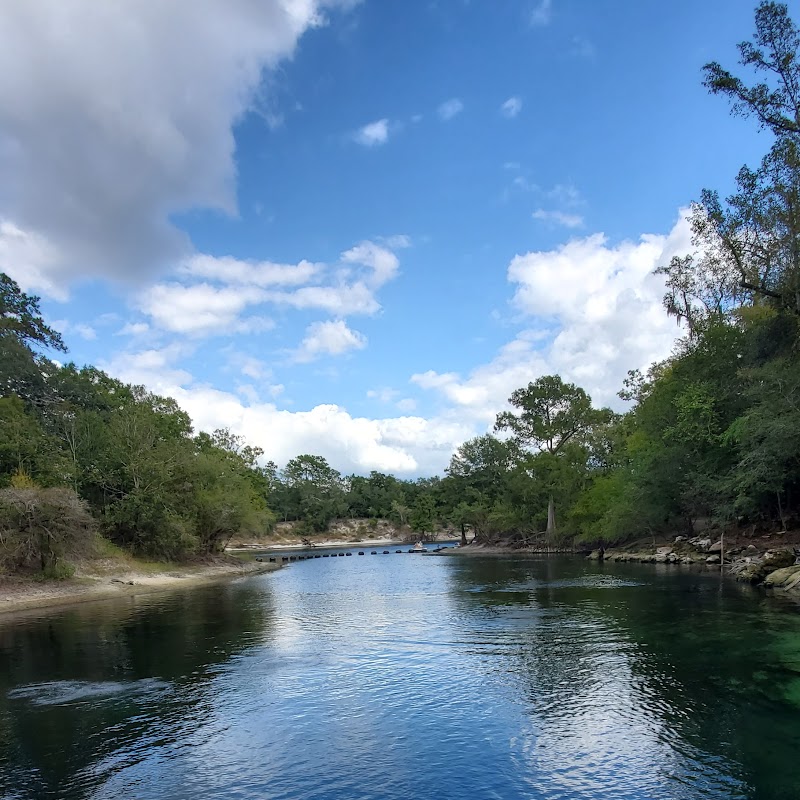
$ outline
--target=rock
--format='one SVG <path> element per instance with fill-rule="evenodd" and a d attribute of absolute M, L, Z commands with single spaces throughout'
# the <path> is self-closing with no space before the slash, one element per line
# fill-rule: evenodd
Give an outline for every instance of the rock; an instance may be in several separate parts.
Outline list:
<path fill-rule="evenodd" d="M 671 546 L 668 546 L 664 547 L 658 547 L 656 551 L 657 556 L 658 555 L 668 555 L 672 552 L 672 548 Z"/>
<path fill-rule="evenodd" d="M 682 535 L 681 535 L 674 537 L 674 543 L 681 543 L 687 541 L 687 537 Z"/>
<path fill-rule="evenodd" d="M 800 588 L 800 565 L 794 565 L 775 570 L 766 576 L 764 582 L 765 586 L 783 591 Z"/>
<path fill-rule="evenodd" d="M 755 545 L 751 544 L 746 547 L 748 552 L 756 552 L 759 550 L 758 549 Z"/>
<path fill-rule="evenodd" d="M 663 553 L 657 553 L 654 558 L 655 563 L 667 563 L 668 558 L 667 554 Z"/>
<path fill-rule="evenodd" d="M 706 558 L 706 563 L 709 564 L 719 564 L 720 562 L 720 556 L 718 555 L 711 555 Z"/>
<path fill-rule="evenodd" d="M 723 542 L 719 541 L 712 544 L 707 548 L 707 552 L 712 553 L 722 553 L 722 543 Z"/>
<path fill-rule="evenodd" d="M 598 561 L 603 559 L 601 551 L 599 549 L 595 549 L 586 557 L 590 560 Z"/>
<path fill-rule="evenodd" d="M 679 561 L 679 557 L 676 553 L 672 552 L 668 554 L 667 559 L 668 563 L 676 563 Z"/>
<path fill-rule="evenodd" d="M 690 556 L 683 556 L 680 560 L 680 564 L 690 565 L 694 563 L 694 559 Z"/>
<path fill-rule="evenodd" d="M 744 564 L 742 568 L 736 571 L 736 580 L 749 583 L 758 583 L 764 578 L 766 571 L 760 561 L 753 560 L 750 563 Z"/>
<path fill-rule="evenodd" d="M 696 538 L 691 542 L 699 549 L 704 550 L 708 550 L 712 543 L 710 539 L 706 538 Z"/>
<path fill-rule="evenodd" d="M 782 548 L 781 549 L 769 550 L 765 553 L 763 560 L 764 567 L 769 571 L 791 566 L 795 564 L 795 557 L 793 549 Z"/>

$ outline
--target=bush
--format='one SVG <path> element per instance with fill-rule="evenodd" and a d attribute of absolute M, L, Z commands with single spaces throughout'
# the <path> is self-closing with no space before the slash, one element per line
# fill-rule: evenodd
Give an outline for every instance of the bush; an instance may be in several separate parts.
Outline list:
<path fill-rule="evenodd" d="M 91 547 L 94 535 L 94 522 L 85 505 L 71 489 L 61 488 L 5 488 L 0 491 L 0 564 L 7 569 L 37 569 L 46 575 L 65 577 L 69 568 L 61 560 L 68 555 L 81 555 Z"/>

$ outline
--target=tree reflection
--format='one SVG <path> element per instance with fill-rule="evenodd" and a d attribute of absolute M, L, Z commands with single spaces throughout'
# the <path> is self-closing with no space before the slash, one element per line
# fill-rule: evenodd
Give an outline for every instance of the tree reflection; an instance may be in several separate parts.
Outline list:
<path fill-rule="evenodd" d="M 9 791 L 11 797 L 88 797 L 114 771 L 135 761 L 143 741 L 166 741 L 185 735 L 198 726 L 214 697 L 213 681 L 231 659 L 261 642 L 271 629 L 271 600 L 263 584 L 228 584 L 133 601 L 125 608 L 119 603 L 102 603 L 78 606 L 46 619 L 7 622 L 0 627 L 0 796 Z"/>

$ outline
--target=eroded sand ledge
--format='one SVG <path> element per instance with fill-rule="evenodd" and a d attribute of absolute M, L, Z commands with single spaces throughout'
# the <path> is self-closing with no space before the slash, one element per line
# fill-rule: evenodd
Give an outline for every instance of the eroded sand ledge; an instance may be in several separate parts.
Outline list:
<path fill-rule="evenodd" d="M 281 565 L 274 563 L 251 562 L 228 558 L 222 558 L 209 564 L 167 566 L 162 573 L 142 572 L 132 568 L 101 575 L 84 575 L 65 581 L 48 581 L 44 582 L 16 578 L 0 579 L 0 614 L 25 610 L 51 607 L 153 593 L 174 588 L 198 586 L 228 579 L 253 575 L 279 569 Z"/>

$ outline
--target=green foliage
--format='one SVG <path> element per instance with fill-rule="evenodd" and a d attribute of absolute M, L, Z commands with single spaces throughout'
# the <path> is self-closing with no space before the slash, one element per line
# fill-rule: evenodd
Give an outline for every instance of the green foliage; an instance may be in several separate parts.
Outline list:
<path fill-rule="evenodd" d="M 521 544 L 608 544 L 643 535 L 693 530 L 697 523 L 770 527 L 800 524 L 800 34 L 783 3 L 761 2 L 756 10 L 754 39 L 739 46 L 741 62 L 759 82 L 750 85 L 714 62 L 705 67 L 705 86 L 731 99 L 735 113 L 754 119 L 773 136 L 768 151 L 756 168 L 742 167 L 730 198 L 705 189 L 689 214 L 694 249 L 655 270 L 665 281 L 664 309 L 679 320 L 685 335 L 669 359 L 628 375 L 619 396 L 630 405 L 623 416 L 593 406 L 586 391 L 556 375 L 543 376 L 514 391 L 494 427 L 508 438 L 485 435 L 465 441 L 453 455 L 444 477 L 403 480 L 379 472 L 343 477 L 322 457 L 306 453 L 290 460 L 283 470 L 229 430 L 193 435 L 191 420 L 173 401 L 122 383 L 93 368 L 58 367 L 42 355 L 43 348 L 63 350 L 62 339 L 41 320 L 37 298 L 26 296 L 8 276 L 0 276 L 0 488 L 1 492 L 68 492 L 84 501 L 111 541 L 135 552 L 165 559 L 219 551 L 234 533 L 263 533 L 278 519 L 297 521 L 299 533 L 323 532 L 332 520 L 346 516 L 371 520 L 364 533 L 385 517 L 424 534 L 445 521 L 480 541 L 506 540 Z M 19 522 L 4 527 L 5 562 L 30 564 L 37 557 L 32 538 L 10 533 Z M 61 564 L 61 554 L 45 550 L 44 566 Z M 11 540 L 30 542 L 20 550 Z"/>
<path fill-rule="evenodd" d="M 416 502 L 412 510 L 410 518 L 410 523 L 413 530 L 424 534 L 428 532 L 433 532 L 436 526 L 436 513 L 435 504 L 433 498 L 430 494 L 426 493 L 421 495 Z"/>
<path fill-rule="evenodd" d="M 30 296 L 21 291 L 17 283 L 5 273 L 0 273 L 0 337 L 11 337 L 27 347 L 43 347 L 66 352 L 66 348 L 59 333 L 48 327 L 42 319 L 39 308 L 39 297 Z"/>

